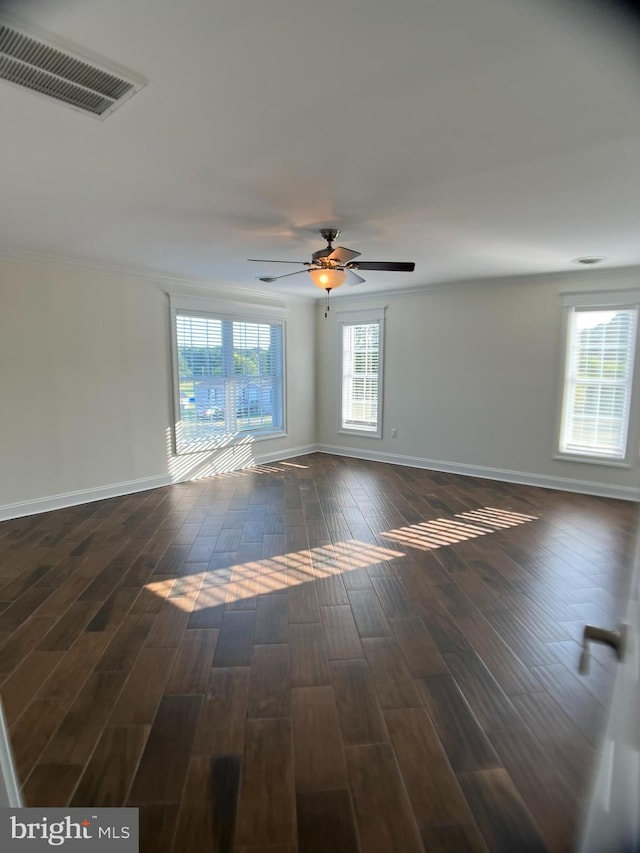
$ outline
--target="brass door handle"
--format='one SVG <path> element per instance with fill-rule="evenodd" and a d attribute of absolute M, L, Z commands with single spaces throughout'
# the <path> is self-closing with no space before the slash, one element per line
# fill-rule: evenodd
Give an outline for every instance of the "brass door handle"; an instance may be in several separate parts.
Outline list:
<path fill-rule="evenodd" d="M 579 669 L 580 674 L 588 674 L 589 670 L 589 642 L 595 642 L 602 643 L 611 647 L 615 653 L 618 661 L 622 661 L 625 654 L 627 625 L 622 623 L 617 630 L 610 630 L 591 625 L 585 625 L 583 633 L 583 642 L 582 653 L 580 658 Z"/>

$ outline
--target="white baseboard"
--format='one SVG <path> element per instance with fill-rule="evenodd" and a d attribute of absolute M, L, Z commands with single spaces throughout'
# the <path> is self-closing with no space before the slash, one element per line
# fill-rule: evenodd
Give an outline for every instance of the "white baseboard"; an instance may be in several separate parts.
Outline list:
<path fill-rule="evenodd" d="M 317 446 L 316 451 L 324 453 L 423 469 L 469 476 L 518 484 L 631 501 L 640 502 L 640 488 L 617 486 L 510 470 L 447 462 L 432 459 L 371 451 L 363 451 L 351 448 L 323 444 Z"/>
<path fill-rule="evenodd" d="M 464 475 L 518 484 L 593 495 L 603 497 L 640 502 L 640 488 L 612 486 L 585 481 L 539 475 L 524 472 L 447 462 L 432 459 L 371 451 L 365 451 L 339 446 L 311 444 L 253 456 L 243 465 L 216 473 L 225 473 L 285 460 L 315 452 L 330 454 L 442 472 Z M 201 478 L 187 473 L 184 477 L 178 478 L 162 475 L 61 494 L 0 506 L 0 521 L 4 521 L 78 505 L 153 489 Z"/>
<path fill-rule="evenodd" d="M 313 453 L 318 451 L 318 444 L 311 444 L 292 448 L 283 451 L 262 454 L 254 457 L 254 464 L 258 465 L 281 461 L 285 461 L 292 458 Z"/>
<path fill-rule="evenodd" d="M 193 476 L 189 472 L 183 477 L 173 478 L 168 474 L 112 484 L 105 486 L 60 494 L 0 506 L 0 522 L 78 505 L 153 489 L 191 480 L 198 479 L 198 475 Z M 317 446 L 313 444 L 253 456 L 241 466 L 217 472 L 224 473 L 287 459 L 317 451 Z"/>
<path fill-rule="evenodd" d="M 15 503 L 0 506 L 0 521 L 23 517 L 101 500 L 153 489 L 171 484 L 171 479 L 167 475 L 139 479 L 90 489 L 81 490 Z"/>

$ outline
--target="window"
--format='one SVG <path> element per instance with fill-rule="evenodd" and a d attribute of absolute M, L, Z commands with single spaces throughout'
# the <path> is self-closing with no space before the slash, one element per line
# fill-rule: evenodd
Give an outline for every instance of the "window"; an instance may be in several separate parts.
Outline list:
<path fill-rule="evenodd" d="M 283 433 L 284 416 L 283 395 L 283 322 L 238 319 L 197 311 L 178 308 L 173 312 L 176 386 L 176 453 L 185 453 L 213 449 L 227 443 L 230 435 L 272 436 Z"/>
<path fill-rule="evenodd" d="M 560 437 L 560 454 L 577 457 L 624 462 L 627 456 L 628 435 L 632 400 L 632 389 L 636 331 L 638 316 L 638 306 L 620 305 L 587 305 L 578 303 L 568 305 L 567 344 Z"/>
<path fill-rule="evenodd" d="M 382 396 L 383 341 L 384 309 L 371 311 L 359 312 L 345 312 L 340 315 L 341 418 L 340 427 L 341 432 L 356 432 L 379 438 L 382 434 L 381 412 Z"/>

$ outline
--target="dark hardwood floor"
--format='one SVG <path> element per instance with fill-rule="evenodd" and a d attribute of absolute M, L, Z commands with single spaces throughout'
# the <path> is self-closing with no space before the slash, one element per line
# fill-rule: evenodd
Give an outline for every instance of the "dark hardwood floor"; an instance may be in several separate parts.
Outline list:
<path fill-rule="evenodd" d="M 316 454 L 253 469 L 0 524 L 0 687 L 26 805 L 133 805 L 140 808 L 141 850 L 150 853 L 334 853 L 571 851 L 616 671 L 609 649 L 595 647 L 589 677 L 578 676 L 579 641 L 585 621 L 614 626 L 624 611 L 638 507 L 629 503 Z"/>

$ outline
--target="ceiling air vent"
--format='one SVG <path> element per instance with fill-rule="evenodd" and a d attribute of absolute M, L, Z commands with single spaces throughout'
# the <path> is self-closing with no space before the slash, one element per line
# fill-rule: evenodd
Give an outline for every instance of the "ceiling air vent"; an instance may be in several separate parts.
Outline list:
<path fill-rule="evenodd" d="M 102 59 L 97 63 L 77 49 L 52 38 L 33 37 L 23 29 L 0 21 L 0 78 L 65 103 L 79 110 L 104 118 L 143 86 L 146 81 L 129 72 L 107 63 Z"/>

